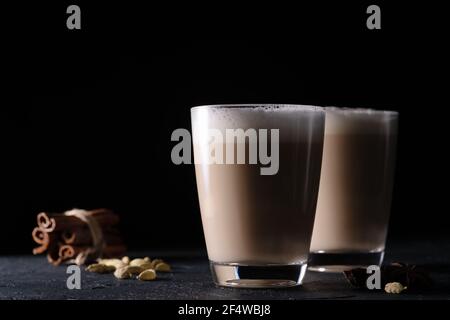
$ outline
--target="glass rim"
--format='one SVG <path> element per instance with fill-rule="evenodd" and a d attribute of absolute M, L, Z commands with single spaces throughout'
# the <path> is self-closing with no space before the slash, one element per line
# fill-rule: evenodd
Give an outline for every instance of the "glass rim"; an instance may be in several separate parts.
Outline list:
<path fill-rule="evenodd" d="M 271 108 L 280 109 L 287 108 L 301 110 L 305 111 L 320 112 L 324 112 L 324 108 L 320 106 L 309 105 L 295 104 L 283 104 L 271 103 L 273 104 L 267 103 L 247 103 L 243 104 L 212 104 L 200 105 L 194 106 L 190 108 L 191 111 L 203 109 L 248 109 L 267 108 Z"/>

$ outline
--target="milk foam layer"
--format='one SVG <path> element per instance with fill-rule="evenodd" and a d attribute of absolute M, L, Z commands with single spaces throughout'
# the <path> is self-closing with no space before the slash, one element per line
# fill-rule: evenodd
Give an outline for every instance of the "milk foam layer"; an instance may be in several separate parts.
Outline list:
<path fill-rule="evenodd" d="M 315 122 L 321 122 L 325 115 L 323 108 L 314 106 L 300 105 L 262 104 L 264 105 L 250 104 L 242 105 L 215 105 L 194 107 L 191 109 L 194 140 L 200 136 L 205 136 L 208 129 L 218 129 L 224 133 L 226 129 L 247 129 L 251 128 L 256 129 L 280 129 L 280 140 L 289 140 L 293 138 L 298 139 L 292 136 L 294 130 L 296 134 L 312 134 L 311 130 L 323 130 L 323 127 L 319 125 L 311 125 Z"/>
<path fill-rule="evenodd" d="M 389 134 L 396 133 L 398 113 L 394 111 L 383 111 L 371 109 L 356 109 L 344 108 L 329 107 L 325 108 L 326 113 L 326 134 Z"/>

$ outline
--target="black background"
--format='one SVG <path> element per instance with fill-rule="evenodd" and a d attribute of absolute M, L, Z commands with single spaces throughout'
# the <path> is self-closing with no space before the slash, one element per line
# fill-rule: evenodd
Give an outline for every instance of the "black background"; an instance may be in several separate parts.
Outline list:
<path fill-rule="evenodd" d="M 335 3 L 330 1 L 287 5 L 270 3 L 250 6 L 226 3 L 188 5 L 144 6 L 129 2 L 96 4 L 80 2 L 82 30 L 66 29 L 66 7 L 73 3 L 23 4 L 4 13 L 15 17 L 3 29 L 6 57 L 2 59 L 5 94 L 0 112 L 1 180 L 2 195 L 0 229 L 0 253 L 32 252 L 31 231 L 35 224 L 35 215 L 41 211 L 59 212 L 75 207 L 83 208 L 110 207 L 121 214 L 123 230 L 130 248 L 183 248 L 204 247 L 193 166 L 188 165 L 174 166 L 170 159 L 172 131 L 177 128 L 190 128 L 190 107 L 200 104 L 225 103 L 292 103 L 400 110 L 400 125 L 397 167 L 390 232 L 389 237 L 408 240 L 414 238 L 436 239 L 449 233 L 448 212 L 444 205 L 447 195 L 446 178 L 448 165 L 445 112 L 448 105 L 443 98 L 448 87 L 448 74 L 445 23 L 438 15 L 443 9 L 431 4 L 368 2 Z M 366 7 L 371 4 L 379 4 L 382 12 L 382 30 L 366 29 Z"/>

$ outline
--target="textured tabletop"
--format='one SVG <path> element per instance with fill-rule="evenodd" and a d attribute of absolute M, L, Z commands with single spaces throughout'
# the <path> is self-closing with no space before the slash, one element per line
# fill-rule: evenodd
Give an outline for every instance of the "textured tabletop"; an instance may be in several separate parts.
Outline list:
<path fill-rule="evenodd" d="M 81 290 L 68 290 L 66 284 L 67 277 L 66 266 L 55 267 L 48 264 L 45 257 L 37 257 L 29 255 L 0 257 L 0 299 L 166 299 L 346 299 L 369 299 L 373 300 L 410 299 L 424 300 L 431 299 L 450 299 L 450 241 L 424 241 L 400 244 L 389 242 L 385 262 L 398 261 L 419 264 L 427 268 L 436 284 L 433 289 L 420 293 L 412 293 L 396 295 L 382 292 L 364 291 L 351 288 L 342 274 L 327 274 L 308 272 L 301 287 L 285 289 L 239 289 L 215 287 L 212 282 L 206 257 L 198 252 L 138 252 L 138 256 L 162 257 L 173 266 L 173 273 L 163 274 L 155 281 L 145 282 L 134 280 L 116 280 L 112 274 L 93 274 L 83 270 L 81 274 Z"/>

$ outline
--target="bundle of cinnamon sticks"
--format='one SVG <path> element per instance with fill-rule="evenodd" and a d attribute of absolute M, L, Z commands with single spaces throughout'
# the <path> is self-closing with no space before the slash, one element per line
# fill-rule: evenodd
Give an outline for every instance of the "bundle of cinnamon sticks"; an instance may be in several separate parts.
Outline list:
<path fill-rule="evenodd" d="M 73 262 L 80 264 L 87 262 L 86 259 L 105 258 L 112 258 L 121 256 L 125 253 L 126 249 L 119 231 L 117 227 L 119 220 L 119 216 L 111 210 L 105 209 L 86 210 L 75 209 L 62 213 L 57 213 L 51 214 L 42 212 L 37 215 L 37 225 L 32 232 L 33 239 L 39 246 L 33 249 L 33 255 L 46 253 L 48 261 L 55 266 L 65 262 Z"/>

